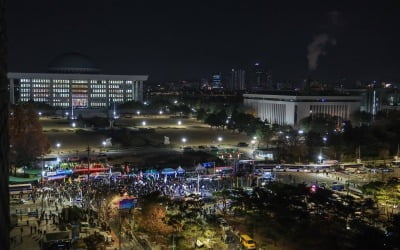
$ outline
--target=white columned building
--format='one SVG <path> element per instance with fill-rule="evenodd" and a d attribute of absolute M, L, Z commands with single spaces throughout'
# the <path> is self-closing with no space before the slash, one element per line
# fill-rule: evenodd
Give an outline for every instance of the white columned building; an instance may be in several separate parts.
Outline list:
<path fill-rule="evenodd" d="M 360 110 L 360 105 L 363 97 L 358 96 L 341 96 L 337 95 L 333 96 L 292 95 L 259 94 L 244 94 L 243 97 L 245 106 L 253 109 L 258 117 L 262 120 L 275 124 L 297 126 L 302 119 L 312 115 L 327 115 L 340 118 L 342 120 L 350 120 L 353 113 Z"/>

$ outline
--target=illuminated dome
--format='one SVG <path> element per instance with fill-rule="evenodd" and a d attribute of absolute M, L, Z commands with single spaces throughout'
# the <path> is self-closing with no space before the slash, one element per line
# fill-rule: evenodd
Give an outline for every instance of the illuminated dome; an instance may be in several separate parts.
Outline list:
<path fill-rule="evenodd" d="M 48 68 L 49 72 L 58 73 L 73 73 L 90 74 L 94 74 L 99 72 L 99 70 L 91 60 L 87 56 L 77 53 L 67 53 L 59 56 L 53 59 Z"/>

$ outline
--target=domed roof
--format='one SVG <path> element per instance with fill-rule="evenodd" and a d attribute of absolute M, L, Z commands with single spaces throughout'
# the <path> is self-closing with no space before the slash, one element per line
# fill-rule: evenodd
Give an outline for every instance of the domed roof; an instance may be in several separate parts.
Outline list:
<path fill-rule="evenodd" d="M 99 70 L 91 60 L 87 56 L 77 53 L 67 53 L 56 57 L 50 63 L 48 68 L 49 72 L 60 73 L 87 73 L 91 74 L 100 72 Z"/>

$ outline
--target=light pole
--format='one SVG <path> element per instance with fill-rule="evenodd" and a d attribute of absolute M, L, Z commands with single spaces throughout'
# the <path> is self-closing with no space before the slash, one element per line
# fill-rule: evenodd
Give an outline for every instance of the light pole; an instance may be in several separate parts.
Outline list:
<path fill-rule="evenodd" d="M 146 121 L 142 121 L 142 126 L 146 126 L 147 122 L 146 124 Z"/>
<path fill-rule="evenodd" d="M 254 150 L 255 147 L 255 143 L 257 142 L 253 139 L 254 140 L 251 140 L 252 147 Z"/>
<path fill-rule="evenodd" d="M 61 144 L 59 143 L 57 143 L 56 146 L 58 150 L 58 157 L 60 154 L 60 150 L 59 150 L 61 146 Z"/>
<path fill-rule="evenodd" d="M 322 158 L 323 158 L 321 154 L 319 154 L 318 157 L 319 163 L 322 163 Z"/>
<path fill-rule="evenodd" d="M 74 128 L 76 127 L 76 123 L 74 122 L 70 125 Z"/>
<path fill-rule="evenodd" d="M 181 120 L 178 120 L 177 124 L 179 125 L 183 125 L 182 124 Z"/>
<path fill-rule="evenodd" d="M 105 151 L 106 143 L 106 141 L 104 141 L 102 142 L 103 150 L 104 151 Z"/>

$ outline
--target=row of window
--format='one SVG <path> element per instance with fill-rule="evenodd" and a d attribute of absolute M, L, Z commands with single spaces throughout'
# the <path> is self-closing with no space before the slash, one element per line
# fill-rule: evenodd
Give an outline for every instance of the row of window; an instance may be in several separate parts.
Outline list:
<path fill-rule="evenodd" d="M 131 84 L 134 82 L 131 80 L 89 80 L 71 80 L 72 83 L 89 83 L 87 82 L 94 83 L 102 83 L 104 84 L 108 82 L 114 84 L 120 84 L 124 83 Z M 70 83 L 70 80 L 54 79 L 29 79 L 24 78 L 20 79 L 21 84 L 22 83 L 27 83 L 31 82 L 38 83 L 51 83 L 49 82 L 58 83 Z"/>
<path fill-rule="evenodd" d="M 53 96 L 60 97 L 69 97 L 69 94 L 56 94 Z"/>
<path fill-rule="evenodd" d="M 121 89 L 112 89 L 108 91 L 111 93 L 123 93 L 123 90 Z"/>
<path fill-rule="evenodd" d="M 94 97 L 106 97 L 106 94 L 92 94 L 89 96 Z"/>
<path fill-rule="evenodd" d="M 64 107 L 69 107 L 70 106 L 69 103 L 63 103 L 65 102 L 61 103 L 56 103 L 52 104 L 55 106 Z"/>
<path fill-rule="evenodd" d="M 69 80 L 58 80 L 54 79 L 53 82 L 54 83 L 69 83 Z"/>
<path fill-rule="evenodd" d="M 91 102 L 91 106 L 94 107 L 106 107 L 107 104 L 104 102 Z"/>
<path fill-rule="evenodd" d="M 92 93 L 106 93 L 106 89 L 92 89 Z"/>
<path fill-rule="evenodd" d="M 107 86 L 103 84 L 103 85 L 96 84 L 92 84 L 89 86 L 93 89 L 100 88 L 101 89 L 105 89 L 106 87 Z"/>
<path fill-rule="evenodd" d="M 69 93 L 69 89 L 53 89 L 53 92 L 56 93 Z"/>

